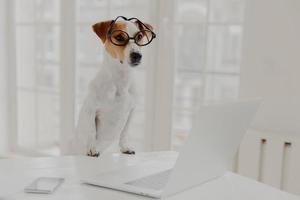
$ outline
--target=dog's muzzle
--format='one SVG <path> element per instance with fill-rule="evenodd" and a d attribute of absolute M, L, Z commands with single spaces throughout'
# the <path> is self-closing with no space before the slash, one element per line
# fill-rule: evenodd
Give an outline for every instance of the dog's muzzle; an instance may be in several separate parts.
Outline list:
<path fill-rule="evenodd" d="M 130 54 L 130 65 L 133 67 L 139 65 L 141 63 L 142 55 L 141 53 L 137 52 L 133 52 L 131 53 Z"/>

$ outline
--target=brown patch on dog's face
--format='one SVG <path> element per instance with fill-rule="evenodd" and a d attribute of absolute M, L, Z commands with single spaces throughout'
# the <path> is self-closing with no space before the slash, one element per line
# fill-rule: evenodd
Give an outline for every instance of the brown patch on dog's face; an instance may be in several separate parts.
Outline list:
<path fill-rule="evenodd" d="M 100 22 L 93 25 L 93 29 L 94 31 L 98 36 L 101 40 L 104 45 L 107 52 L 114 58 L 116 58 L 120 60 L 121 63 L 122 61 L 123 63 L 125 54 L 124 53 L 126 46 L 117 46 L 111 43 L 110 39 L 107 38 L 107 33 L 109 28 L 112 21 L 113 20 L 109 20 L 109 21 Z M 112 28 L 112 32 L 115 30 L 121 30 L 126 32 L 127 25 L 126 22 L 124 22 L 120 21 L 115 23 Z"/>
<path fill-rule="evenodd" d="M 135 23 L 139 30 L 143 32 L 144 29 L 145 31 L 146 27 L 145 27 L 137 21 Z M 148 28 L 152 31 L 153 31 L 153 26 L 148 23 L 144 23 L 147 27 Z"/>
<path fill-rule="evenodd" d="M 153 30 L 153 26 L 148 23 L 144 23 L 152 32 Z"/>

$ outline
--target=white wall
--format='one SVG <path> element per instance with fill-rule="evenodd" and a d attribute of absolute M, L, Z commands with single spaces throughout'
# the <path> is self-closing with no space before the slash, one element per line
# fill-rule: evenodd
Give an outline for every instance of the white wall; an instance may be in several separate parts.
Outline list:
<path fill-rule="evenodd" d="M 245 24 L 243 58 L 241 70 L 241 82 L 240 93 L 241 97 L 263 97 L 264 101 L 253 124 L 253 128 L 276 133 L 292 134 L 296 134 L 300 135 L 300 0 L 248 0 Z"/>
<path fill-rule="evenodd" d="M 5 57 L 6 51 L 5 34 L 4 30 L 5 30 L 6 23 L 5 18 L 6 20 L 5 14 L 6 16 L 5 4 L 5 0 L 0 0 L 0 139 L 0 154 L 7 149 L 7 128 L 6 123 L 7 125 L 6 106 L 7 108 L 6 103 L 7 102 L 6 95 L 6 75 L 5 77 L 6 71 L 6 64 L 5 66 L 6 60 L 6 55 Z"/>

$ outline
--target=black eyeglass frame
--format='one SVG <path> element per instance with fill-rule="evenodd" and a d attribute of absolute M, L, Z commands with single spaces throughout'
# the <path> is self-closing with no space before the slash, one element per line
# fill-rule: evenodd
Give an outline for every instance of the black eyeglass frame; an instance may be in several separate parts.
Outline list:
<path fill-rule="evenodd" d="M 156 38 L 156 35 L 151 29 L 138 19 L 134 17 L 130 18 L 127 18 L 123 16 L 119 16 L 114 19 L 116 20 L 112 20 L 108 29 L 106 36 L 112 43 L 113 44 L 117 46 L 126 46 L 129 42 L 130 40 L 134 40 L 135 43 L 139 46 L 145 46 L 151 43 L 154 38 Z M 143 44 L 138 44 L 137 39 L 136 41 L 136 36 L 137 36 L 139 32 L 143 32 L 142 30 L 137 33 L 134 37 L 130 37 L 128 33 L 124 31 L 120 30 L 116 30 L 112 31 L 112 28 L 115 23 L 119 18 L 121 18 L 126 21 L 128 21 L 137 20 L 135 21 L 146 28 L 144 31 L 149 31 L 152 35 L 151 40 L 147 42 L 149 43 Z M 117 44 L 112 41 L 111 37 L 112 33 L 117 32 L 115 31 L 120 31 L 124 33 L 128 36 L 126 43 L 122 44 Z"/>

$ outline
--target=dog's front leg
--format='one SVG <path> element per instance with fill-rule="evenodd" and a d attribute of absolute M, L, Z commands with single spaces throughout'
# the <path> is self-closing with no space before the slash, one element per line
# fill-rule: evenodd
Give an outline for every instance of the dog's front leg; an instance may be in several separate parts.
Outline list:
<path fill-rule="evenodd" d="M 81 109 L 78 122 L 76 129 L 77 137 L 76 145 L 74 147 L 76 152 L 80 154 L 83 154 L 92 156 L 97 153 L 93 151 L 96 149 L 95 148 L 96 130 L 96 125 L 95 121 L 96 117 L 96 106 L 95 102 L 91 96 L 90 96 L 85 100 L 84 104 Z"/>
<path fill-rule="evenodd" d="M 96 127 L 97 133 L 95 142 L 96 142 L 95 146 L 96 148 L 96 152 L 100 155 L 112 144 L 115 139 L 117 135 L 114 132 L 114 131 L 111 132 L 106 129 L 103 130 L 101 126 L 103 125 L 102 114 L 100 110 L 98 110 L 96 116 Z"/>
<path fill-rule="evenodd" d="M 120 135 L 119 145 L 120 147 L 121 152 L 125 154 L 135 154 L 135 151 L 130 147 L 129 142 L 129 137 L 128 128 L 131 121 L 133 110 L 134 109 L 132 109 L 129 114 L 128 117 L 127 121 L 124 128 L 123 129 Z"/>

